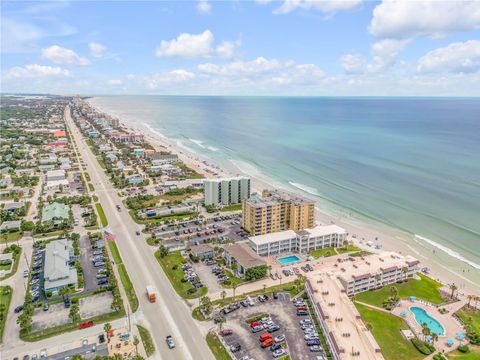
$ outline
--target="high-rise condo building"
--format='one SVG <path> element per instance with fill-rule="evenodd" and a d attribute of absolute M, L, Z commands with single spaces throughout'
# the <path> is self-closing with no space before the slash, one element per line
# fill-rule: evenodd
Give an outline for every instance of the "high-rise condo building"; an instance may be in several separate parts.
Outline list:
<path fill-rule="evenodd" d="M 250 194 L 250 178 L 246 177 L 237 177 L 233 178 L 211 179 L 204 180 L 204 201 L 206 206 L 211 205 L 217 206 L 222 205 L 239 204 L 245 199 L 249 198 Z"/>
<path fill-rule="evenodd" d="M 314 201 L 299 196 L 277 191 L 271 192 L 264 190 L 261 198 L 256 193 L 243 202 L 242 211 L 243 212 L 242 223 L 243 228 L 248 231 L 251 235 L 259 235 L 288 230 L 300 231 L 306 228 L 311 228 L 315 226 Z"/>

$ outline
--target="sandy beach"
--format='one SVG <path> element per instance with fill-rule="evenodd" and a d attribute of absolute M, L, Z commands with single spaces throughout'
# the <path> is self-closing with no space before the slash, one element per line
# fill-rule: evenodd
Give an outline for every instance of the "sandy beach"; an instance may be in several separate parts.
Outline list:
<path fill-rule="evenodd" d="M 466 293 L 480 294 L 480 271 L 427 244 L 414 241 L 410 235 L 395 229 L 379 224 L 372 223 L 367 224 L 353 217 L 346 213 L 341 216 L 333 216 L 316 207 L 316 220 L 319 225 L 334 223 L 346 229 L 349 234 L 348 239 L 358 246 L 372 252 L 381 251 L 365 244 L 369 242 L 381 244 L 381 250 L 395 251 L 405 255 L 409 254 L 421 260 L 421 268 L 426 267 L 430 269 L 429 275 L 445 284 L 455 283 L 458 287 L 460 294 Z M 234 172 L 222 168 L 211 159 L 204 155 L 191 151 L 186 147 L 158 132 L 151 129 L 140 127 L 132 127 L 124 124 L 120 118 L 123 129 L 143 133 L 147 141 L 157 150 L 169 151 L 178 155 L 185 164 L 208 178 L 235 176 L 242 173 L 251 177 L 252 181 L 252 192 L 261 193 L 263 189 L 281 188 L 291 193 L 291 189 L 286 189 L 280 184 L 273 184 L 266 182 L 264 178 L 251 173 L 246 173 L 239 168 Z"/>

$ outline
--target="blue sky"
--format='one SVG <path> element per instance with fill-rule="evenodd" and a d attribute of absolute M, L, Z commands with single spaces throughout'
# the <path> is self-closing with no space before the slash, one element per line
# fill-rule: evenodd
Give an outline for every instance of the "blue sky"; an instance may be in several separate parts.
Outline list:
<path fill-rule="evenodd" d="M 2 26 L 1 63 L 2 91 L 98 94 L 143 94 L 272 95 L 425 95 L 480 96 L 480 1 L 376 1 L 349 0 L 225 1 L 203 1 L 168 2 L 110 1 L 35 2 L 1 1 Z"/>

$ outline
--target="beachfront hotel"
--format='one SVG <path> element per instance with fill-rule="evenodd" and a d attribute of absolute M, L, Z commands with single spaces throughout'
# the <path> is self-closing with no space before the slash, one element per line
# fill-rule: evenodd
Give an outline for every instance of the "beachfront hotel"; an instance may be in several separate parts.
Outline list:
<path fill-rule="evenodd" d="M 256 193 L 243 202 L 242 211 L 242 227 L 252 235 L 259 235 L 266 234 L 288 230 L 300 231 L 307 228 L 311 228 L 315 226 L 314 201 L 305 198 L 297 195 L 292 195 L 277 191 L 271 192 L 264 190 L 260 198 Z"/>
<path fill-rule="evenodd" d="M 205 206 L 212 205 L 216 206 L 221 205 L 239 204 L 250 196 L 250 178 L 246 177 L 237 177 L 233 178 L 209 179 L 204 180 L 204 198 Z"/>
<path fill-rule="evenodd" d="M 409 255 L 403 256 L 394 252 L 382 252 L 378 254 L 373 254 L 363 258 L 352 258 L 339 264 L 337 275 L 338 279 L 344 288 L 347 295 L 350 296 L 365 291 L 382 287 L 386 285 L 394 283 L 412 278 L 418 269 L 419 260 Z"/>
<path fill-rule="evenodd" d="M 307 254 L 313 250 L 329 247 L 343 247 L 348 233 L 342 228 L 336 225 L 328 225 L 326 226 L 318 226 L 298 231 L 288 230 L 268 234 L 253 236 L 249 238 L 249 245 L 259 256 L 275 256 L 284 253 L 294 253 Z"/>

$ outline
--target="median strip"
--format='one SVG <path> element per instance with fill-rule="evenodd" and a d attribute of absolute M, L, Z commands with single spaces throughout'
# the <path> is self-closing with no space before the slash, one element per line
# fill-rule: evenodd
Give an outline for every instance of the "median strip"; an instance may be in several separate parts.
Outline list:
<path fill-rule="evenodd" d="M 108 225 L 108 221 L 105 214 L 102 206 L 100 203 L 96 203 L 95 206 L 97 210 L 97 212 L 99 216 L 103 227 L 109 226 Z"/>
<path fill-rule="evenodd" d="M 117 267 L 121 281 L 127 296 L 132 312 L 135 312 L 138 308 L 139 303 L 132 283 L 130 279 L 115 242 L 109 239 L 107 242 L 111 253 L 114 260 L 117 265 Z"/>

